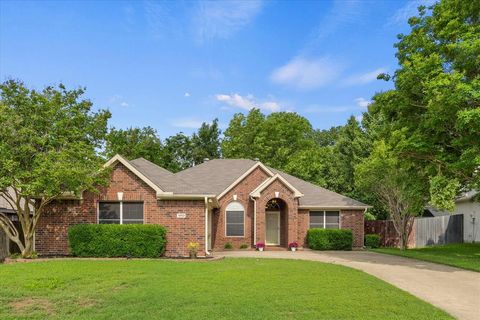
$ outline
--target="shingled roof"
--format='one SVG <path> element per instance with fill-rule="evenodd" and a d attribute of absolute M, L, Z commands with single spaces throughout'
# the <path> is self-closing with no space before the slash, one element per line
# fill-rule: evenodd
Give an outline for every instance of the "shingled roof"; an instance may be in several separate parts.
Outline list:
<path fill-rule="evenodd" d="M 210 160 L 177 173 L 173 173 L 150 162 L 142 158 L 132 160 L 127 162 L 165 192 L 184 195 L 213 195 L 218 196 L 239 179 L 244 174 L 259 162 L 247 159 L 218 159 Z M 315 185 L 276 169 L 264 166 L 266 170 L 273 174 L 278 174 L 286 180 L 303 194 L 299 199 L 299 203 L 300 207 L 309 208 L 366 208 L 370 206 L 350 198 Z"/>

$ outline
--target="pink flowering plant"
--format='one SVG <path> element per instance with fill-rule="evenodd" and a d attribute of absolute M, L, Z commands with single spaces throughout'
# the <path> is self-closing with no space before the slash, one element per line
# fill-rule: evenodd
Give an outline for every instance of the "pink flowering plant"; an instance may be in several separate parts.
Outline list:
<path fill-rule="evenodd" d="M 258 249 L 261 248 L 265 248 L 265 246 L 264 242 L 258 242 L 256 245 L 257 250 Z"/>
<path fill-rule="evenodd" d="M 291 248 L 298 248 L 298 243 L 296 242 L 290 242 L 288 247 Z"/>

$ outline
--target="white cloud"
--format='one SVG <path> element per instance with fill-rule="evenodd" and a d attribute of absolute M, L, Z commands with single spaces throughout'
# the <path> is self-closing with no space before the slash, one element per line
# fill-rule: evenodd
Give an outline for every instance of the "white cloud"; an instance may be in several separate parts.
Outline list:
<path fill-rule="evenodd" d="M 311 59 L 300 57 L 296 57 L 286 64 L 273 71 L 270 77 L 274 83 L 281 84 L 301 89 L 314 89 L 328 84 L 337 78 L 342 69 L 342 66 L 331 59 L 323 57 L 324 58 Z"/>
<path fill-rule="evenodd" d="M 362 108 L 367 108 L 369 104 L 370 105 L 372 101 L 366 100 L 365 98 L 361 97 L 357 98 L 355 100 L 358 106 Z"/>
<path fill-rule="evenodd" d="M 177 118 L 179 119 L 174 119 L 170 121 L 170 125 L 177 128 L 190 129 L 197 129 L 201 127 L 203 123 L 213 123 L 210 121 L 205 121 L 195 118 Z M 223 130 L 227 128 L 228 126 L 227 124 L 220 122 L 218 124 L 219 128 Z"/>
<path fill-rule="evenodd" d="M 330 113 L 341 113 L 350 111 L 354 109 L 355 109 L 355 107 L 349 106 L 335 106 L 317 105 L 313 105 L 306 108 L 305 111 L 307 113 L 323 114 Z"/>
<path fill-rule="evenodd" d="M 124 107 L 128 107 L 129 105 L 129 103 L 125 101 L 123 97 L 121 95 L 115 94 L 117 95 L 114 95 L 108 99 L 108 104 L 113 107 L 117 106 Z"/>
<path fill-rule="evenodd" d="M 359 110 L 363 110 L 367 108 L 371 101 L 367 100 L 362 97 L 354 99 L 355 105 L 330 106 L 328 105 L 312 105 L 306 108 L 304 112 L 311 113 L 321 114 L 334 113 L 347 113 L 345 112 L 355 113 L 359 111 Z"/>
<path fill-rule="evenodd" d="M 184 95 L 184 97 L 189 97 L 192 95 L 188 92 L 185 92 Z"/>
<path fill-rule="evenodd" d="M 180 128 L 195 129 L 200 128 L 202 124 L 204 121 L 192 118 L 178 118 L 180 119 L 175 119 L 171 121 L 171 125 L 174 127 Z"/>
<path fill-rule="evenodd" d="M 145 17 L 147 22 L 148 29 L 153 38 L 160 39 L 165 37 L 169 35 L 177 35 L 182 33 L 183 29 L 180 23 L 175 14 L 178 8 L 175 6 L 175 2 L 163 1 L 162 2 L 156 1 L 145 1 L 144 4 Z"/>
<path fill-rule="evenodd" d="M 377 76 L 382 73 L 384 73 L 388 70 L 385 68 L 379 68 L 372 71 L 361 74 L 352 75 L 352 76 L 346 78 L 343 82 L 343 84 L 347 86 L 363 85 L 377 80 Z"/>
<path fill-rule="evenodd" d="M 409 0 L 404 6 L 397 10 L 391 18 L 388 24 L 397 24 L 395 25 L 407 23 L 409 18 L 413 16 L 418 16 L 418 7 L 422 5 L 427 7 L 433 5 L 437 0 Z"/>
<path fill-rule="evenodd" d="M 315 29 L 311 37 L 312 38 L 309 45 L 314 45 L 324 38 L 334 34 L 337 29 L 341 28 L 345 28 L 352 24 L 357 24 L 362 22 L 363 11 L 362 6 L 363 3 L 359 0 L 334 0 L 330 9 L 321 20 L 319 24 Z"/>
<path fill-rule="evenodd" d="M 206 1 L 199 3 L 193 19 L 193 27 L 195 31 L 196 37 L 199 42 L 216 38 L 221 38 L 225 39 L 230 37 L 234 33 L 250 23 L 260 12 L 263 5 L 261 1 Z"/>
<path fill-rule="evenodd" d="M 240 108 L 245 110 L 249 110 L 253 108 L 257 108 L 263 110 L 273 112 L 279 111 L 282 109 L 281 105 L 277 102 L 272 100 L 268 101 L 258 101 L 254 96 L 250 94 L 245 96 L 235 93 L 233 94 L 216 94 L 215 97 L 217 101 L 222 102 L 230 106 Z"/>

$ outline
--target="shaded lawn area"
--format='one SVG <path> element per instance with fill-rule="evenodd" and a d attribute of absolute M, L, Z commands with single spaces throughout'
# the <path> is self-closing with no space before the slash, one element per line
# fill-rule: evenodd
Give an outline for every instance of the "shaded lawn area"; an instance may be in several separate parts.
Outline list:
<path fill-rule="evenodd" d="M 342 266 L 305 261 L 266 259 L 226 259 L 212 262 L 197 262 L 158 260 L 67 260 L 0 265 L 0 319 L 168 319 L 393 319 L 452 319 L 448 314 L 399 289 L 363 272 Z"/>
<path fill-rule="evenodd" d="M 396 248 L 386 248 L 372 249 L 372 251 L 377 252 L 401 256 L 448 265 L 474 271 L 480 272 L 480 244 L 463 243 L 465 244 L 452 244 L 441 246 L 435 246 L 422 248 L 410 249 L 403 251 Z"/>

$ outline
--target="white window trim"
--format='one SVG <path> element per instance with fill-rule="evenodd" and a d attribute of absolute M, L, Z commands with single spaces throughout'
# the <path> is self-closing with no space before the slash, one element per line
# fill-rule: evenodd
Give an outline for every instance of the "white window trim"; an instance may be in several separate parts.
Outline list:
<path fill-rule="evenodd" d="M 225 231 L 225 237 L 228 238 L 244 238 L 245 236 L 246 217 L 245 208 L 242 203 L 241 203 L 238 201 L 232 201 L 226 206 L 225 211 L 224 218 L 225 221 L 224 225 Z M 231 236 L 227 235 L 227 212 L 230 211 L 235 211 L 233 210 L 227 210 L 228 206 L 232 203 L 237 203 L 241 205 L 243 209 L 243 235 L 239 236 Z"/>
<path fill-rule="evenodd" d="M 311 226 L 311 217 L 310 213 L 313 212 L 323 212 L 323 229 L 327 229 L 326 226 L 326 212 L 329 211 L 333 211 L 338 212 L 338 216 L 339 220 L 338 225 L 338 229 L 341 229 L 341 211 L 339 210 L 310 210 L 308 214 L 309 216 L 309 228 L 307 229 L 312 229 Z"/>
<path fill-rule="evenodd" d="M 124 225 L 123 220 L 124 222 L 123 215 L 123 203 L 133 203 L 131 202 L 138 203 L 142 203 L 142 213 L 143 215 L 142 224 L 145 224 L 145 211 L 144 202 L 142 201 L 119 201 L 111 200 L 113 201 L 107 200 L 99 200 L 101 201 L 97 201 L 97 224 L 100 224 L 100 220 L 106 220 L 104 221 L 113 220 L 118 220 L 116 219 L 101 219 L 99 218 L 100 210 L 100 203 L 108 203 L 106 202 L 113 203 L 119 203 L 120 207 L 120 225 Z M 128 221 L 140 221 L 140 219 L 125 219 Z"/>

